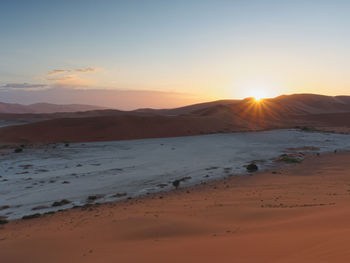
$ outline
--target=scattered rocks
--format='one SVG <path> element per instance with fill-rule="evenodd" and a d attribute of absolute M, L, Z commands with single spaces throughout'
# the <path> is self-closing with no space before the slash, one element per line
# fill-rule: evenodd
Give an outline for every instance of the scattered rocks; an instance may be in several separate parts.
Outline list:
<path fill-rule="evenodd" d="M 70 184 L 70 182 L 68 181 L 63 181 L 62 184 Z"/>
<path fill-rule="evenodd" d="M 157 186 L 161 188 L 163 188 L 169 185 L 167 184 L 158 184 Z"/>

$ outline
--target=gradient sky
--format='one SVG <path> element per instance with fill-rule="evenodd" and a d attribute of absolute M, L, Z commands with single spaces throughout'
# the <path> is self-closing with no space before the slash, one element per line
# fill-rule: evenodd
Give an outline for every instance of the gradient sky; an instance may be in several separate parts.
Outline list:
<path fill-rule="evenodd" d="M 0 13 L 0 101 L 26 103 L 44 101 L 56 103 L 87 103 L 127 109 L 142 107 L 170 107 L 203 101 L 225 98 L 239 98 L 258 95 L 270 97 L 282 94 L 299 93 L 316 93 L 330 95 L 350 95 L 350 1 L 330 0 L 230 0 L 144 1 L 103 1 L 76 0 L 72 1 L 35 1 L 1 0 Z"/>

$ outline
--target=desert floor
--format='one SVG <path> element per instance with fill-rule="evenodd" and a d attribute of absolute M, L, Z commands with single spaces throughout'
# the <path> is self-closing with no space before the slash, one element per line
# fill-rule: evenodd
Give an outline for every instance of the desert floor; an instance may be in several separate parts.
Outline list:
<path fill-rule="evenodd" d="M 13 221 L 0 227 L 0 261 L 5 263 L 76 262 L 245 262 L 350 262 L 350 153 L 338 153 L 312 157 L 298 164 L 283 168 L 274 172 L 258 173 L 251 176 L 233 176 L 227 179 L 198 186 L 150 195 L 146 197 L 59 212 L 53 215 L 47 215 L 37 219 Z"/>

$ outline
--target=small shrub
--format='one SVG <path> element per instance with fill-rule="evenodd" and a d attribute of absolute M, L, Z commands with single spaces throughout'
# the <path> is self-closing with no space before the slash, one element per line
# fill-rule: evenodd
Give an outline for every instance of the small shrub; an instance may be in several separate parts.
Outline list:
<path fill-rule="evenodd" d="M 90 201 L 95 201 L 96 200 L 104 197 L 106 195 L 100 194 L 96 195 L 94 195 L 88 196 L 87 200 L 88 198 L 88 201 L 92 202 Z"/>
<path fill-rule="evenodd" d="M 21 148 L 16 148 L 14 151 L 14 153 L 19 153 L 23 152 L 23 149 Z"/>
<path fill-rule="evenodd" d="M 287 163 L 299 163 L 302 162 L 298 159 L 293 157 L 288 156 L 284 156 L 280 159 L 283 161 Z"/>
<path fill-rule="evenodd" d="M 62 206 L 68 204 L 69 204 L 72 202 L 66 199 L 62 199 L 64 200 L 54 202 L 52 205 L 52 207 Z"/>
<path fill-rule="evenodd" d="M 181 182 L 181 180 L 174 180 L 172 183 L 175 188 L 177 189 L 179 186 Z"/>
<path fill-rule="evenodd" d="M 5 219 L 0 219 L 0 225 L 3 225 L 9 223 L 9 221 Z"/>
<path fill-rule="evenodd" d="M 302 127 L 301 130 L 307 132 L 313 132 L 317 131 L 315 128 L 311 127 Z"/>
<path fill-rule="evenodd" d="M 41 214 L 39 213 L 35 213 L 37 214 L 26 215 L 22 217 L 22 219 L 27 220 L 28 219 L 32 219 L 41 217 Z"/>
<path fill-rule="evenodd" d="M 111 197 L 119 198 L 125 196 L 127 196 L 127 193 L 117 193 Z"/>
<path fill-rule="evenodd" d="M 251 173 L 252 172 L 256 172 L 258 170 L 258 166 L 256 164 L 252 163 L 250 164 L 246 167 L 247 171 Z"/>

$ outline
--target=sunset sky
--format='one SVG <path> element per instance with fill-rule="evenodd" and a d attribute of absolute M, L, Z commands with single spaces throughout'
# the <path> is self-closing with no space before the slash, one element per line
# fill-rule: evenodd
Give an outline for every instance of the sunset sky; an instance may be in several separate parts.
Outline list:
<path fill-rule="evenodd" d="M 273 97 L 281 94 L 300 93 L 314 93 L 330 95 L 350 95 L 350 0 L 233 0 L 141 1 L 85 1 L 36 1 L 2 0 L 0 8 L 0 101 L 27 104 L 37 102 L 94 104 L 124 109 L 132 109 L 140 107 L 172 107 L 204 101 L 253 96 Z"/>

